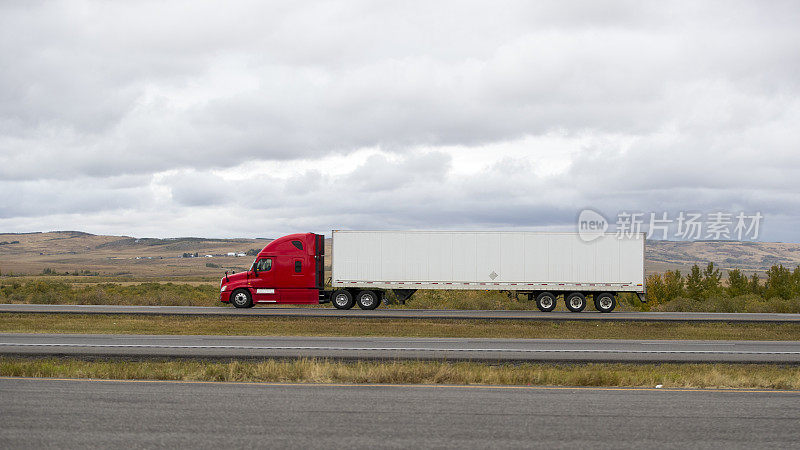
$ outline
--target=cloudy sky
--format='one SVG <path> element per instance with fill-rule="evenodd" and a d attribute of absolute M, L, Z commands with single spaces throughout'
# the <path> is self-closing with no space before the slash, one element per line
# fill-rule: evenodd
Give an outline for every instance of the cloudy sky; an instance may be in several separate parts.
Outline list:
<path fill-rule="evenodd" d="M 763 213 L 760 240 L 800 242 L 800 2 L 485 1 L 241 2 L 107 2 L 18 0 L 0 4 L 0 232 L 72 230 L 143 237 L 273 237 L 291 232 L 339 229 L 573 229 L 582 208 L 598 210 L 613 222 L 620 211 L 667 212 L 672 219 L 679 211 Z"/>

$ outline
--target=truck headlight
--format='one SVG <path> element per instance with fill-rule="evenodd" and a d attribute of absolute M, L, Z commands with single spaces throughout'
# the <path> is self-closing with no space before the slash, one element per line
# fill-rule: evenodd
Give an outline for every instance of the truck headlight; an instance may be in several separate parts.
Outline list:
<path fill-rule="evenodd" d="M 224 292 L 227 288 L 227 285 L 223 285 L 222 287 L 221 285 L 220 292 Z"/>

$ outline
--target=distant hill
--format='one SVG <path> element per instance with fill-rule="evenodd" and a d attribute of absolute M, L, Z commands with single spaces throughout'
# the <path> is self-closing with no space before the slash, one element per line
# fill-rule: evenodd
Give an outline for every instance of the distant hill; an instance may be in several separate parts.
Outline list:
<path fill-rule="evenodd" d="M 780 264 L 792 268 L 800 265 L 800 244 L 793 243 L 720 241 L 646 241 L 646 265 L 649 272 L 662 272 L 666 270 L 682 270 L 685 274 L 693 264 L 703 265 L 712 262 L 726 270 L 737 268 L 746 272 L 763 272 L 773 265 Z"/>
<path fill-rule="evenodd" d="M 88 271 L 106 275 L 124 275 L 160 277 L 219 276 L 226 270 L 239 270 L 249 267 L 254 257 L 227 256 L 231 253 L 245 253 L 249 250 L 262 248 L 272 239 L 210 239 L 190 237 L 169 239 L 137 238 L 126 236 L 113 236 L 95 235 L 78 231 L 57 231 L 42 233 L 0 233 L 0 274 L 40 274 L 46 268 L 58 273 Z M 774 264 L 782 264 L 791 268 L 800 265 L 800 244 L 789 243 L 708 241 L 683 242 L 669 241 L 647 241 L 646 246 L 646 270 L 650 273 L 676 269 L 686 273 L 693 264 L 704 265 L 711 261 L 724 269 L 739 268 L 748 273 L 764 271 Z M 330 240 L 326 240 L 326 256 L 331 254 Z M 185 258 L 184 254 L 196 254 L 198 258 Z"/>
<path fill-rule="evenodd" d="M 73 231 L 56 231 L 43 233 L 0 234 L 0 273 L 39 274 L 46 268 L 58 273 L 87 271 L 108 275 L 161 276 L 218 276 L 227 269 L 244 269 L 252 263 L 253 256 L 239 257 L 226 255 L 230 253 L 245 253 L 252 249 L 261 250 L 270 239 L 209 239 L 192 237 L 168 239 L 138 238 L 126 236 L 105 236 Z M 184 254 L 195 254 L 199 257 L 185 258 Z"/>

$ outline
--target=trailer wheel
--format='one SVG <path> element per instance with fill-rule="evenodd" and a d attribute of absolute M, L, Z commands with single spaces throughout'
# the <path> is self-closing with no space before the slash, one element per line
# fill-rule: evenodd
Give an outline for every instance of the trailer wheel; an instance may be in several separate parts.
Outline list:
<path fill-rule="evenodd" d="M 595 296 L 594 299 L 595 308 L 600 312 L 608 313 L 614 310 L 616 305 L 616 299 L 614 294 L 610 293 L 602 293 Z"/>
<path fill-rule="evenodd" d="M 245 289 L 238 289 L 231 294 L 230 301 L 236 308 L 248 308 L 253 306 L 252 299 L 249 291 Z"/>
<path fill-rule="evenodd" d="M 376 293 L 372 291 L 367 290 L 358 292 L 356 298 L 356 302 L 361 310 L 372 310 L 378 307 L 379 303 L 379 299 Z"/>
<path fill-rule="evenodd" d="M 556 297 L 553 293 L 547 292 L 543 292 L 539 294 L 535 298 L 537 308 L 544 312 L 549 312 L 553 310 L 556 306 Z"/>
<path fill-rule="evenodd" d="M 585 308 L 587 304 L 586 297 L 582 293 L 574 292 L 567 295 L 565 302 L 568 309 L 573 312 L 580 312 Z"/>
<path fill-rule="evenodd" d="M 337 309 L 341 309 L 345 310 L 353 307 L 354 303 L 352 295 L 349 291 L 343 289 L 332 292 L 334 293 L 331 296 L 331 302 Z"/>

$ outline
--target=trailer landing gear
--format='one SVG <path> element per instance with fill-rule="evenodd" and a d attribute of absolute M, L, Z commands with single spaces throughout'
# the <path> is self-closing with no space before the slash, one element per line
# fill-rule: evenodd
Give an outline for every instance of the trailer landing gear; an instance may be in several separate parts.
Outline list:
<path fill-rule="evenodd" d="M 416 292 L 416 289 L 392 289 L 393 293 L 397 299 L 401 304 L 405 304 L 408 299 Z"/>

